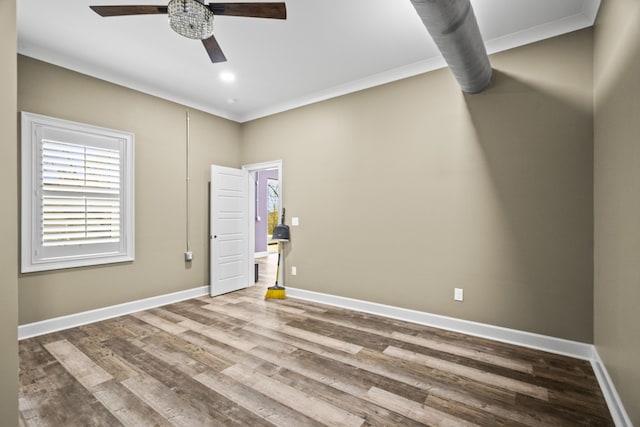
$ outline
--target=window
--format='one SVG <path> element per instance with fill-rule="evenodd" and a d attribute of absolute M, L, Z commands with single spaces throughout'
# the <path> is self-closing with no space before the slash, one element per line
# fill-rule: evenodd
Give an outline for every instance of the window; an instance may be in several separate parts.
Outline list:
<path fill-rule="evenodd" d="M 133 157 L 134 134 L 82 124 L 24 112 L 22 116 L 22 244 L 21 269 L 22 273 L 128 261 L 134 260 L 134 244 Z"/>

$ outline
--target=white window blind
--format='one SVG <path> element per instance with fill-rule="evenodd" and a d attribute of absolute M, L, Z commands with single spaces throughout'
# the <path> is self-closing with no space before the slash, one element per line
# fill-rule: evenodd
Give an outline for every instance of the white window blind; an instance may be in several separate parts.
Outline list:
<path fill-rule="evenodd" d="M 37 271 L 127 261 L 133 260 L 133 134 L 26 113 L 22 113 L 23 164 L 22 221 L 22 272 Z"/>
<path fill-rule="evenodd" d="M 42 244 L 47 247 L 56 246 L 118 242 L 120 237 L 120 156 L 118 151 L 73 144 L 44 140 L 42 146 L 42 222 Z"/>

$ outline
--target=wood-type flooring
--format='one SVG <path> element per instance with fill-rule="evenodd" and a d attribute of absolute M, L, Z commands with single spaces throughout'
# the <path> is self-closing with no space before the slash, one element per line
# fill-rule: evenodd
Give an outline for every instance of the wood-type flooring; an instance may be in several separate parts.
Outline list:
<path fill-rule="evenodd" d="M 264 301 L 265 285 L 260 285 L 215 298 L 203 297 L 21 341 L 19 345 L 20 369 L 19 409 L 21 426 L 268 426 L 496 426 L 608 426 L 613 424 L 589 362 L 372 315 L 292 299 Z"/>

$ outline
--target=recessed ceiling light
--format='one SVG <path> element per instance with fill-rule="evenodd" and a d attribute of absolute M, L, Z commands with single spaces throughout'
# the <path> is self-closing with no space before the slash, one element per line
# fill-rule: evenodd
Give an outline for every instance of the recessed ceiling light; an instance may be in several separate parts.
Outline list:
<path fill-rule="evenodd" d="M 234 104 L 238 102 L 238 99 L 236 98 L 231 98 L 227 99 L 227 101 L 229 104 Z"/>
<path fill-rule="evenodd" d="M 220 74 L 220 78 L 223 82 L 230 83 L 234 81 L 235 81 L 236 75 L 230 72 L 221 72 Z"/>

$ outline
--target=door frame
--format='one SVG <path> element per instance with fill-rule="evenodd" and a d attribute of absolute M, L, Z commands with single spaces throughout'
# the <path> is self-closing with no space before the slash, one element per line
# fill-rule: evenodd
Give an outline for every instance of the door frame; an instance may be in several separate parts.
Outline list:
<path fill-rule="evenodd" d="M 280 192 L 278 212 L 278 218 L 281 218 L 283 206 L 283 160 L 275 160 L 272 161 L 243 165 L 241 170 L 246 170 L 249 176 L 248 189 L 249 210 L 248 212 L 249 230 L 253 230 L 249 233 L 248 248 L 249 266 L 248 277 L 253 277 L 254 273 L 254 266 L 255 262 L 250 262 L 255 259 L 255 196 L 255 180 L 256 172 L 263 170 L 278 170 L 278 176 Z M 280 269 L 279 283 L 281 283 L 281 278 L 284 273 L 284 269 Z"/>

